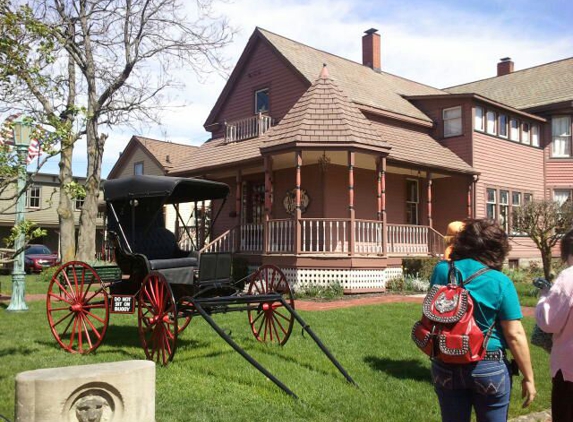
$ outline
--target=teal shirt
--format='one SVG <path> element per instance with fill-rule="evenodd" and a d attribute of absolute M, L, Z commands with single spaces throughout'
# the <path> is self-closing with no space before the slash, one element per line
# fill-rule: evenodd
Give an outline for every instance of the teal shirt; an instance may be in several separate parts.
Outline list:
<path fill-rule="evenodd" d="M 499 321 L 522 319 L 522 313 L 517 293 L 512 281 L 500 271 L 492 270 L 480 275 L 465 286 L 474 301 L 474 317 L 478 325 L 485 334 L 491 325 L 495 323 L 487 348 L 488 352 L 506 348 L 507 346 Z M 463 259 L 455 262 L 455 266 L 462 275 L 464 280 L 486 265 L 472 259 Z M 430 282 L 431 286 L 436 285 L 444 285 L 448 283 L 448 277 L 449 265 L 448 261 L 441 261 L 435 266 Z"/>

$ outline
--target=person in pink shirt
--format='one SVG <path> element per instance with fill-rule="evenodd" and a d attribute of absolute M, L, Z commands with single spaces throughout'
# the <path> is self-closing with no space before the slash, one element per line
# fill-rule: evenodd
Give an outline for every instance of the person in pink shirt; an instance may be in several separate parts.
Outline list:
<path fill-rule="evenodd" d="M 551 399 L 552 405 L 552 422 L 573 422 L 573 360 L 570 356 L 573 356 L 573 229 L 561 239 L 561 257 L 568 267 L 560 273 L 550 289 L 542 290 L 540 299 L 536 307 L 536 318 L 538 326 L 544 331 L 553 334 L 553 344 L 551 352 L 551 370 L 553 386 Z"/>

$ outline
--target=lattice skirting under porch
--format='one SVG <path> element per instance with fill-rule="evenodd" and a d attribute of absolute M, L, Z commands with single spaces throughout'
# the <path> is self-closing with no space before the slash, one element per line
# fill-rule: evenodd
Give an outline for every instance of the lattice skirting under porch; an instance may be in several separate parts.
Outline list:
<path fill-rule="evenodd" d="M 326 287 L 336 283 L 340 284 L 345 291 L 350 291 L 357 292 L 361 290 L 367 291 L 384 290 L 388 280 L 403 276 L 403 272 L 401 267 L 391 267 L 383 269 L 338 269 L 316 268 L 307 269 L 303 268 L 281 268 L 283 271 L 289 283 L 295 290 L 310 286 L 315 286 Z"/>

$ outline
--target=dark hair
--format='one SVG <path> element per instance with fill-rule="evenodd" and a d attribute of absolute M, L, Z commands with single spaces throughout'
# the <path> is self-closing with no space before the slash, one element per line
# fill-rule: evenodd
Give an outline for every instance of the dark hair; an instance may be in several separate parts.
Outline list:
<path fill-rule="evenodd" d="M 511 248 L 509 244 L 507 236 L 505 232 L 498 223 L 490 219 L 466 219 L 464 228 L 458 234 L 455 239 L 451 256 L 452 260 L 457 260 L 471 258 L 479 261 L 489 267 L 499 270 L 501 270 L 504 262 Z"/>
<path fill-rule="evenodd" d="M 569 231 L 561 238 L 560 251 L 561 255 L 561 259 L 565 262 L 569 257 L 569 256 L 573 255 L 573 229 Z"/>

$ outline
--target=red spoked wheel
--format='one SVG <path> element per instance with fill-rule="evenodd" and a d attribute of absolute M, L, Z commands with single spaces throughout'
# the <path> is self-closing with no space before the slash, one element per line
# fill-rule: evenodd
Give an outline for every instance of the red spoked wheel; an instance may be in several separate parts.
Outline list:
<path fill-rule="evenodd" d="M 255 337 L 262 342 L 272 342 L 283 345 L 287 342 L 293 328 L 294 318 L 292 314 L 288 311 L 280 301 L 265 301 L 248 309 L 248 316 L 251 329 Z M 248 292 L 249 295 L 265 295 L 275 293 L 279 293 L 288 304 L 294 309 L 294 298 L 290 287 L 282 271 L 277 267 L 273 265 L 262 265 L 251 277 Z"/>
<path fill-rule="evenodd" d="M 138 321 L 140 338 L 147 358 L 164 366 L 172 360 L 175 353 L 178 333 L 177 308 L 172 289 L 163 275 L 155 271 L 145 277 L 139 294 L 138 307 Z"/>
<path fill-rule="evenodd" d="M 62 348 L 71 353 L 87 354 L 97 349 L 103 340 L 109 323 L 109 307 L 108 294 L 95 270 L 86 263 L 78 261 L 70 261 L 60 267 L 52 278 L 49 285 L 46 304 L 48 321 L 53 335 Z"/>

